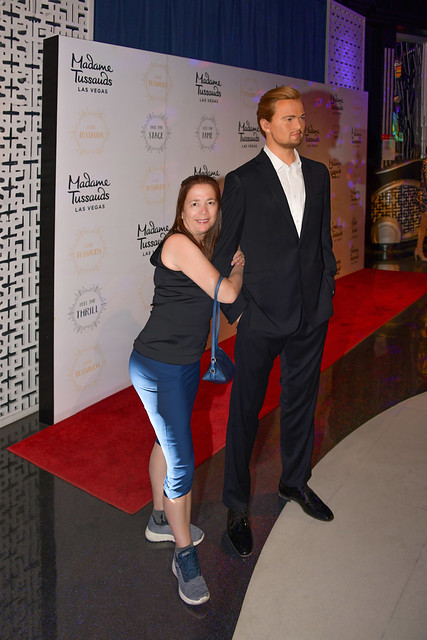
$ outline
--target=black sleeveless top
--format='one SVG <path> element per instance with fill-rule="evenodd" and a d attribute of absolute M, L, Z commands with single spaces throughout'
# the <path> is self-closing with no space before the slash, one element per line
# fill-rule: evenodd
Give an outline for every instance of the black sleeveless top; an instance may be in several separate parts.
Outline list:
<path fill-rule="evenodd" d="M 142 355 L 161 362 L 173 364 L 188 364 L 193 363 L 200 359 L 205 349 L 209 331 L 209 324 L 212 314 L 213 301 L 204 291 L 182 272 L 170 270 L 162 264 L 161 259 L 162 243 L 151 256 L 150 261 L 155 267 L 154 278 L 155 287 L 151 314 L 145 326 L 134 341 L 134 349 Z"/>

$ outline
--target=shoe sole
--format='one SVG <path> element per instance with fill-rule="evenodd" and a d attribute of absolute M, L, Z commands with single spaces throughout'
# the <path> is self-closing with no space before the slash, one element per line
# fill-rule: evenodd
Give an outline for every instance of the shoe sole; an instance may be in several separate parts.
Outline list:
<path fill-rule="evenodd" d="M 175 543 L 175 539 L 173 534 L 162 534 L 151 531 L 148 527 L 145 530 L 145 537 L 149 542 L 153 542 L 157 543 L 162 542 L 171 542 Z M 192 540 L 193 545 L 196 546 L 200 544 L 203 540 L 205 536 L 204 532 L 202 532 L 202 536 L 197 540 Z"/>
<path fill-rule="evenodd" d="M 197 601 L 189 599 L 181 590 L 175 566 L 175 562 L 173 558 L 172 565 L 172 571 L 175 577 L 177 578 L 178 582 L 178 589 L 179 595 L 183 601 L 187 604 L 195 606 L 202 604 L 206 602 L 210 599 L 210 595 L 209 591 L 208 594 Z"/>

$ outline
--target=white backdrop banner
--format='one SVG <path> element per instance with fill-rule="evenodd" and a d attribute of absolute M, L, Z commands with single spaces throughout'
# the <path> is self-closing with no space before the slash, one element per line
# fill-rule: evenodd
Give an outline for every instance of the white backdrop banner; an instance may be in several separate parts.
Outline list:
<path fill-rule="evenodd" d="M 207 173 L 223 181 L 226 173 L 255 156 L 265 143 L 256 122 L 257 101 L 264 92 L 277 85 L 293 85 L 302 93 L 307 114 L 306 135 L 300 153 L 325 163 L 331 174 L 334 248 L 341 276 L 363 268 L 366 176 L 367 94 L 286 77 L 71 38 L 59 37 L 57 68 L 56 157 L 55 180 L 53 375 L 53 419 L 55 423 L 129 385 L 128 360 L 135 337 L 148 318 L 153 292 L 153 268 L 148 259 L 173 222 L 178 189 L 183 178 L 196 173 Z"/>

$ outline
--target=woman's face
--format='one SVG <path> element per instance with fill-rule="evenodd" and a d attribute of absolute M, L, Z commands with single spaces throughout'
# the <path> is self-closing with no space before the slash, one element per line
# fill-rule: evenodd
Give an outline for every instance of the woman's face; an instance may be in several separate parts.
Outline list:
<path fill-rule="evenodd" d="M 211 184 L 198 184 L 190 188 L 187 194 L 181 214 L 185 228 L 197 239 L 201 239 L 214 224 L 216 220 L 219 206 L 214 189 Z"/>

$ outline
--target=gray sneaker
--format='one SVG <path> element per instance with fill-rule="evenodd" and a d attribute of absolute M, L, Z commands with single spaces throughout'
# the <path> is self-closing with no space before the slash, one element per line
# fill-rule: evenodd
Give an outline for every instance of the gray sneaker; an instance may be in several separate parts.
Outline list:
<path fill-rule="evenodd" d="M 174 554 L 172 565 L 172 570 L 178 581 L 178 588 L 179 594 L 183 601 L 190 605 L 199 605 L 209 600 L 210 594 L 205 581 L 201 574 L 198 561 L 196 548 L 193 546 L 182 551 L 178 554 Z"/>
<path fill-rule="evenodd" d="M 175 542 L 175 539 L 171 529 L 167 521 L 159 525 L 155 521 L 151 513 L 145 532 L 146 539 L 151 542 Z M 193 545 L 197 545 L 201 543 L 204 538 L 204 533 L 201 529 L 190 523 L 190 534 Z"/>

